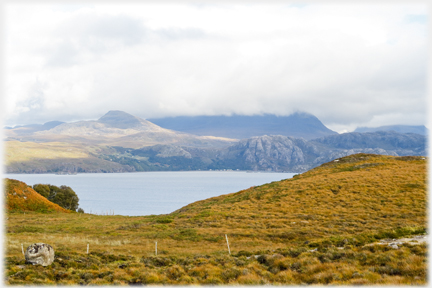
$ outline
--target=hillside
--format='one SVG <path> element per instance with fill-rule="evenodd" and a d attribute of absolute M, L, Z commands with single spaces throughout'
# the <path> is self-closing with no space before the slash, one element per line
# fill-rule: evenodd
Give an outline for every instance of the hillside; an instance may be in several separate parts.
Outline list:
<path fill-rule="evenodd" d="M 165 128 L 189 133 L 197 135 L 208 136 L 208 135 L 238 139 L 250 138 L 255 136 L 272 135 L 280 135 L 298 138 L 312 139 L 337 133 L 325 127 L 319 119 L 309 113 L 298 112 L 287 116 L 279 116 L 267 114 L 265 115 L 245 116 L 241 115 L 223 116 L 186 116 L 170 117 L 155 119 L 147 119 L 151 122 Z"/>
<path fill-rule="evenodd" d="M 7 284 L 96 285 L 197 285 L 201 284 L 212 285 L 222 284 L 235 285 L 326 285 L 425 285 L 427 281 L 427 248 L 425 241 L 427 213 L 427 199 L 426 178 L 427 159 L 423 157 L 399 157 L 368 154 L 357 154 L 338 159 L 287 180 L 279 181 L 192 203 L 170 214 L 135 217 L 69 213 L 42 214 L 31 212 L 25 214 L 7 211 L 5 275 Z M 56 252 L 56 259 L 49 270 L 25 264 L 19 243 L 33 244 L 35 240 L 52 245 Z M 229 239 L 230 255 L 227 250 L 226 235 Z M 91 253 L 86 253 L 87 244 Z"/>
<path fill-rule="evenodd" d="M 393 131 L 378 131 L 376 132 L 369 132 L 361 133 L 355 132 L 329 136 L 316 139 L 310 142 L 323 144 L 330 148 L 343 149 L 358 149 L 367 148 L 399 151 L 399 153 L 403 153 L 407 155 L 422 155 L 426 149 L 426 137 L 423 135 L 412 133 L 400 133 Z"/>
<path fill-rule="evenodd" d="M 369 154 L 356 154 L 329 162 L 293 178 L 244 190 L 236 193 L 221 196 L 193 203 L 175 212 L 172 216 L 190 219 L 186 221 L 178 220 L 189 227 L 203 227 L 206 234 L 217 234 L 230 227 L 230 233 L 252 239 L 256 237 L 265 238 L 271 241 L 289 243 L 327 239 L 332 241 L 334 245 L 341 245 L 341 241 L 347 238 L 350 243 L 357 241 L 363 242 L 387 230 L 407 229 L 405 227 L 426 227 L 426 208 L 427 200 L 426 177 L 426 162 L 424 157 L 398 157 Z M 350 235 L 356 235 L 357 240 L 349 239 Z"/>
<path fill-rule="evenodd" d="M 426 137 L 416 134 L 402 134 L 394 132 L 375 132 L 373 133 L 349 133 L 337 135 L 332 135 L 308 141 L 304 139 L 277 135 L 253 137 L 248 139 L 244 139 L 228 147 L 220 149 L 204 149 L 171 145 L 159 145 L 136 149 L 126 149 L 116 148 L 118 154 L 112 155 L 113 161 L 125 161 L 123 162 L 139 165 L 135 157 L 145 157 L 148 161 L 146 165 L 158 163 L 162 166 L 157 169 L 180 170 L 234 169 L 260 171 L 274 171 L 303 172 L 336 158 L 359 153 L 369 153 L 398 156 L 415 155 L 426 155 Z"/>
<path fill-rule="evenodd" d="M 86 172 L 91 173 L 124 172 L 130 172 L 135 171 L 133 167 L 102 159 L 97 156 L 104 153 L 112 153 L 113 149 L 91 145 L 84 145 L 60 142 L 50 142 L 44 143 L 11 141 L 5 141 L 5 156 L 6 172 L 11 173 L 77 173 Z"/>
<path fill-rule="evenodd" d="M 358 127 L 354 132 L 364 133 L 365 132 L 389 131 L 394 131 L 400 133 L 414 133 L 427 136 L 426 135 L 429 133 L 427 128 L 423 125 L 414 126 L 406 125 L 387 125 L 389 126 L 371 127 Z"/>
<path fill-rule="evenodd" d="M 162 171 L 225 169 L 234 169 L 260 171 L 274 171 L 303 172 L 336 158 L 358 153 L 369 153 L 398 156 L 412 155 L 417 156 L 426 155 L 426 137 L 418 134 L 403 134 L 391 131 L 385 131 L 369 133 L 348 133 L 337 135 L 332 135 L 308 141 L 304 139 L 277 135 L 253 137 L 239 141 L 227 147 L 215 147 L 210 144 L 205 147 L 184 146 L 179 143 L 173 144 L 159 144 L 135 149 L 122 147 L 124 142 L 112 147 L 74 143 L 50 142 L 42 143 L 11 141 L 6 141 L 6 170 L 10 173 L 105 172 Z M 141 137 L 136 134 L 130 137 Z"/>
<path fill-rule="evenodd" d="M 38 212 L 57 212 L 70 213 L 70 211 L 63 208 L 56 204 L 51 202 L 44 197 L 39 194 L 35 191 L 29 186 L 23 182 L 17 180 L 11 179 L 4 179 L 5 191 L 5 207 L 7 212 L 31 212 L 29 211 Z"/>
<path fill-rule="evenodd" d="M 35 284 L 68 285 L 221 285 L 327 285 L 425 285 L 427 281 L 427 248 L 425 240 L 427 214 L 426 161 L 424 157 L 398 157 L 367 154 L 356 154 L 327 163 L 291 179 L 271 183 L 192 203 L 170 214 L 135 217 L 70 213 L 43 214 L 31 212 L 25 214 L 7 210 L 5 278 L 7 284 L 22 285 Z M 52 245 L 56 252 L 56 258 L 51 270 L 25 264 L 19 243 L 34 243 L 34 239 Z M 229 238 L 230 254 L 228 254 L 225 234 Z M 87 244 L 91 253 L 86 253 Z"/>

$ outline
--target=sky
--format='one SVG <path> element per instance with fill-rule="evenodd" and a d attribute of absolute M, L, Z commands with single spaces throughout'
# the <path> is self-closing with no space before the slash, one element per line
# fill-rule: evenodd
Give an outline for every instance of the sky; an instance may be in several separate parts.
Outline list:
<path fill-rule="evenodd" d="M 4 6 L 4 31 L 3 36 L 4 76 L 3 123 L 7 126 L 41 123 L 56 120 L 67 122 L 98 119 L 110 110 L 121 110 L 145 119 L 171 116 L 218 115 L 250 115 L 273 114 L 283 116 L 298 111 L 310 113 L 319 118 L 327 127 L 340 133 L 352 131 L 357 127 L 375 127 L 385 125 L 427 125 L 427 120 L 428 8 L 425 2 L 369 2 L 355 1 L 347 4 L 328 2 L 255 1 L 251 2 L 148 2 L 144 3 L 115 1 L 85 2 L 8 2 Z"/>

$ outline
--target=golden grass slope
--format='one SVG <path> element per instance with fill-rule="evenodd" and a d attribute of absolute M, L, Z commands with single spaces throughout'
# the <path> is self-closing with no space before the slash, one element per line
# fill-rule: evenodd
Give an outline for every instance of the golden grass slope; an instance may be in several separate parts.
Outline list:
<path fill-rule="evenodd" d="M 67 159 L 88 158 L 89 156 L 88 152 L 78 148 L 71 146 L 70 144 L 58 142 L 39 143 L 31 142 L 7 141 L 6 140 L 5 145 L 6 151 L 5 164 L 9 165 L 15 162 L 21 162 L 30 161 L 36 159 L 59 159 L 57 158 Z"/>
<path fill-rule="evenodd" d="M 6 170 L 10 173 L 53 173 L 58 171 L 75 170 L 70 172 L 81 172 L 76 170 L 80 169 L 89 172 L 123 172 L 128 169 L 121 164 L 97 158 L 97 155 L 111 149 L 104 146 L 78 144 L 74 144 L 63 142 L 45 142 L 41 143 L 13 141 L 5 141 L 5 158 Z"/>
<path fill-rule="evenodd" d="M 172 214 L 178 226 L 194 228 L 204 234 L 222 235 L 226 233 L 249 238 L 262 238 L 277 242 L 298 242 L 331 237 L 342 238 L 363 233 L 378 233 L 385 230 L 402 229 L 409 227 L 426 227 L 426 207 L 427 203 L 426 174 L 426 157 L 399 157 L 364 154 L 356 154 L 327 163 L 293 178 L 247 189 L 236 193 L 216 197 L 190 204 Z"/>
<path fill-rule="evenodd" d="M 20 181 L 11 179 L 4 179 L 5 189 L 5 206 L 7 212 L 24 212 L 28 211 L 43 212 L 60 212 L 69 213 L 70 211 L 63 208 L 56 204 L 51 202 L 44 197 L 39 194 L 26 184 Z"/>

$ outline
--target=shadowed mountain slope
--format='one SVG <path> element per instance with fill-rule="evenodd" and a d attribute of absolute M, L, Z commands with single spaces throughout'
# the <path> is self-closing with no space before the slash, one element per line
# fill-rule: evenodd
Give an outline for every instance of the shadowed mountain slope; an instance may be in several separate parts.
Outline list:
<path fill-rule="evenodd" d="M 402 125 L 388 125 L 390 126 L 370 127 L 359 127 L 353 132 L 358 132 L 362 133 L 367 132 L 388 131 L 394 131 L 400 133 L 414 133 L 422 135 L 427 135 L 428 133 L 428 129 L 423 125 L 416 126 Z"/>
<path fill-rule="evenodd" d="M 268 114 L 259 116 L 243 116 L 239 115 L 227 116 L 183 116 L 154 119 L 147 119 L 151 122 L 165 128 L 200 135 L 209 135 L 239 139 L 250 138 L 255 136 L 270 135 L 281 135 L 299 138 L 312 139 L 328 135 L 337 134 L 337 133 L 325 127 L 319 119 L 310 114 L 297 112 L 288 116 L 277 116 Z"/>

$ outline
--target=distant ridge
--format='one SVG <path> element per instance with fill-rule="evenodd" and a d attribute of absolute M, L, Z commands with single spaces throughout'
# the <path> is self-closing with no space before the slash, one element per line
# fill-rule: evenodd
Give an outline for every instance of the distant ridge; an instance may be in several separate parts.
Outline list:
<path fill-rule="evenodd" d="M 214 136 L 238 139 L 242 139 L 266 135 L 279 135 L 299 138 L 303 138 L 308 140 L 325 136 L 337 134 L 338 133 L 329 129 L 316 117 L 310 114 L 302 112 L 297 112 L 287 116 L 278 116 L 269 114 L 252 116 L 232 115 L 234 116 L 182 116 L 162 118 L 153 118 L 147 120 L 153 123 L 164 128 L 204 136 L 210 135 Z"/>
<path fill-rule="evenodd" d="M 127 113 L 122 111 L 115 110 L 111 110 L 96 120 L 85 120 L 68 123 L 58 122 L 48 122 L 43 125 L 39 124 L 26 125 L 45 128 L 37 130 L 26 127 L 10 128 L 5 128 L 6 141 L 16 141 L 28 143 L 48 143 L 52 142 L 63 143 L 67 146 L 73 145 L 84 154 L 95 156 L 92 145 L 101 145 L 97 150 L 100 152 L 108 146 L 118 146 L 130 148 L 136 148 L 161 144 L 173 144 L 185 146 L 214 148 L 217 147 L 226 147 L 239 140 L 209 136 L 197 136 L 189 133 L 179 132 L 163 128 L 146 120 Z M 127 166 L 124 171 L 130 171 L 131 167 Z M 49 149 L 49 144 L 42 150 Z"/>
<path fill-rule="evenodd" d="M 58 121 L 50 121 L 43 124 L 38 124 L 20 125 L 12 127 L 3 127 L 8 130 L 13 130 L 15 135 L 29 135 L 36 132 L 48 130 L 53 128 L 66 122 Z"/>
<path fill-rule="evenodd" d="M 400 133 L 414 133 L 422 135 L 427 135 L 428 133 L 428 129 L 423 125 L 414 126 L 404 125 L 388 125 L 390 126 L 370 127 L 359 127 L 353 132 L 358 132 L 362 133 L 367 132 L 388 131 L 394 131 Z"/>

